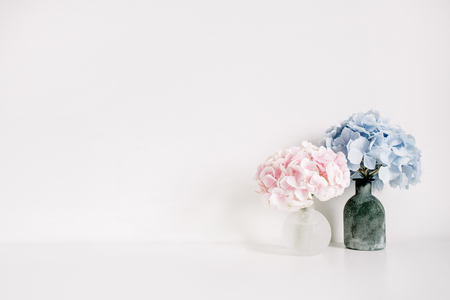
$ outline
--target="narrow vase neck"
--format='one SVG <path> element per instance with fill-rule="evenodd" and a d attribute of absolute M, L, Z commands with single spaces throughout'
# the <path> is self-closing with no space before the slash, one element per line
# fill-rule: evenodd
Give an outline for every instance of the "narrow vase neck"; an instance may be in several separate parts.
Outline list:
<path fill-rule="evenodd" d="M 301 209 L 301 211 L 306 212 L 315 210 L 314 207 L 314 202 L 311 206 L 307 207 Z"/>
<path fill-rule="evenodd" d="M 357 179 L 353 181 L 355 181 L 355 184 L 356 194 L 372 194 L 372 182 L 368 180 L 362 179 Z"/>

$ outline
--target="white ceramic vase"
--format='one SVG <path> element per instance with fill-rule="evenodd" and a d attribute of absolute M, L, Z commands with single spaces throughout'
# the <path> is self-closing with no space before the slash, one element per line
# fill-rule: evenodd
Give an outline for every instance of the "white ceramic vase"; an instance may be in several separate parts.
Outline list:
<path fill-rule="evenodd" d="M 316 255 L 323 251 L 329 244 L 331 239 L 331 228 L 327 219 L 319 212 L 314 209 L 314 204 L 311 206 L 292 213 L 288 216 L 284 223 L 282 231 L 282 235 L 285 245 L 295 254 L 305 256 L 309 256 Z"/>

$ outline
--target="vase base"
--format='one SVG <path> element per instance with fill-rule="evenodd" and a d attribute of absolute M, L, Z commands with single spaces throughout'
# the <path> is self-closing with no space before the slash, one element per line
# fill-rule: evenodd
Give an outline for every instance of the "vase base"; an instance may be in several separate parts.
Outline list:
<path fill-rule="evenodd" d="M 386 245 L 385 244 L 381 244 L 371 245 L 362 243 L 353 243 L 349 242 L 351 243 L 344 243 L 345 247 L 348 249 L 360 251 L 377 251 L 385 249 Z"/>
<path fill-rule="evenodd" d="M 380 251 L 385 249 L 385 247 L 381 248 L 365 249 L 361 249 L 355 248 L 345 247 L 348 249 L 358 251 Z"/>

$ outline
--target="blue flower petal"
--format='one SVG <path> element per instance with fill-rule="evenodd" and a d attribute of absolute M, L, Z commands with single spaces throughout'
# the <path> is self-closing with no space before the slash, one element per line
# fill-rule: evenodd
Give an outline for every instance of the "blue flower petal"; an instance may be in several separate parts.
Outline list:
<path fill-rule="evenodd" d="M 357 148 L 353 148 L 349 151 L 347 156 L 349 161 L 353 164 L 358 164 L 358 166 L 361 161 L 363 156 L 363 152 L 361 152 L 361 150 Z"/>
<path fill-rule="evenodd" d="M 381 167 L 378 173 L 379 177 L 383 182 L 385 184 L 389 183 L 390 177 L 389 168 L 387 167 Z"/>
<path fill-rule="evenodd" d="M 369 169 L 371 170 L 375 169 L 376 165 L 376 159 L 371 156 L 364 154 L 364 166 Z"/>

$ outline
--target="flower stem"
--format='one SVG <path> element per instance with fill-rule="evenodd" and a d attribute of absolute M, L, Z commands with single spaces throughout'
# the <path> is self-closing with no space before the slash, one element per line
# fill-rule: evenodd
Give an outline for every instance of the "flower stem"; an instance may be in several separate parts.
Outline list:
<path fill-rule="evenodd" d="M 372 179 L 378 172 L 380 168 L 380 165 L 377 164 L 376 168 L 374 170 L 370 171 L 368 168 L 364 167 L 361 166 L 358 170 L 358 171 L 362 176 L 364 178 Z"/>

